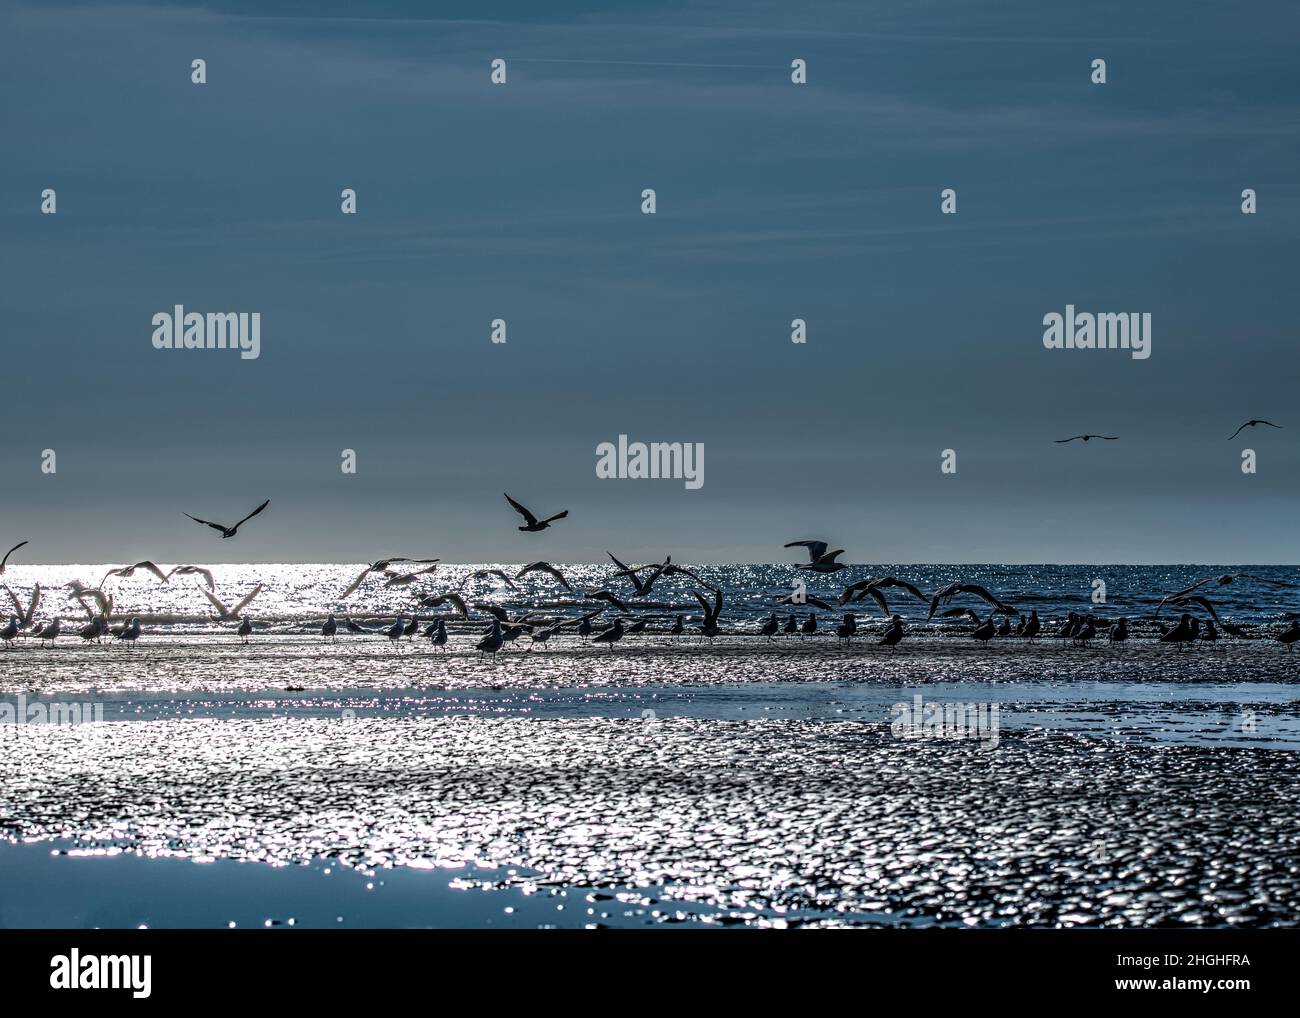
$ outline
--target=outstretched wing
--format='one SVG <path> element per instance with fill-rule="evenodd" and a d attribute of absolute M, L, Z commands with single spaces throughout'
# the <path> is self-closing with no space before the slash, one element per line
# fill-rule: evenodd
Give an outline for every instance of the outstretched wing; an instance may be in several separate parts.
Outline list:
<path fill-rule="evenodd" d="M 507 493 L 503 493 L 510 505 L 525 519 L 526 523 L 530 526 L 536 525 L 538 521 L 536 517 L 525 507 L 511 498 Z"/>
<path fill-rule="evenodd" d="M 2 571 L 7 564 L 7 560 L 14 552 L 28 543 L 28 541 L 23 541 L 14 546 L 7 552 L 2 560 L 0 560 L 0 571 Z"/>
<path fill-rule="evenodd" d="M 152 574 L 162 582 L 167 583 L 169 578 L 158 566 L 151 561 L 146 560 L 135 564 L 132 569 L 144 569 Z"/>
<path fill-rule="evenodd" d="M 804 540 L 800 541 L 789 542 L 783 546 L 787 548 L 794 547 L 803 547 L 807 549 L 809 553 L 811 562 L 816 562 L 825 554 L 828 548 L 828 544 L 823 541 L 814 541 Z"/>
<path fill-rule="evenodd" d="M 41 601 L 42 593 L 42 589 L 38 581 L 35 585 L 25 620 L 29 623 L 33 621 L 35 612 Z"/>
<path fill-rule="evenodd" d="M 259 583 L 249 594 L 236 604 L 233 610 L 233 615 L 238 616 L 252 601 L 263 589 L 263 584 Z"/>
<path fill-rule="evenodd" d="M 371 567 L 367 567 L 356 578 L 341 595 L 339 601 L 344 600 L 359 588 L 362 583 L 372 570 Z"/>
<path fill-rule="evenodd" d="M 242 519 L 236 523 L 232 529 L 236 529 L 244 523 L 262 512 L 269 505 L 270 499 L 269 498 Z"/>
<path fill-rule="evenodd" d="M 219 598 L 213 593 L 202 587 L 196 587 L 210 602 L 216 609 L 219 614 L 222 618 L 228 617 L 229 611 Z"/>
<path fill-rule="evenodd" d="M 226 529 L 223 525 L 195 517 L 187 513 L 182 513 L 192 520 L 224 533 Z"/>

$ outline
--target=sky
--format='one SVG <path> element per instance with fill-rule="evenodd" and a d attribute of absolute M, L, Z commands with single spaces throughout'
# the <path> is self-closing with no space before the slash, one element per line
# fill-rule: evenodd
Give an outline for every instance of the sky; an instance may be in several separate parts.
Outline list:
<path fill-rule="evenodd" d="M 1297 228 L 1300 224 L 1300 8 L 1281 3 L 1151 5 L 1018 2 L 388 3 L 0 3 L 0 425 L 0 546 L 28 539 L 24 562 L 363 561 L 396 554 L 465 562 L 641 560 L 795 562 L 785 541 L 825 538 L 851 562 L 1296 563 L 1300 470 Z M 261 313 L 261 357 L 152 347 L 152 316 L 174 307 Z M 1069 305 L 1091 312 L 1151 312 L 1152 354 L 1043 348 L 1043 316 Z M 703 443 L 705 483 L 597 477 L 597 445 L 628 441 Z M 503 491 L 545 514 L 568 508 L 569 517 L 542 534 L 521 534 Z M 181 515 L 232 522 L 269 496 L 272 507 L 229 542 Z M 1118 442 L 1054 443 L 1082 431 L 1121 436 Z M 1226 438 L 1250 417 L 1283 425 Z M 358 214 L 340 213 L 342 188 L 356 189 Z M 1242 189 L 1258 192 L 1258 214 L 1241 214 Z M 957 191 L 957 214 L 940 214 L 942 189 Z M 43 189 L 56 189 L 57 214 L 40 214 Z M 807 321 L 807 343 L 790 342 L 791 319 Z M 794 58 L 807 61 L 807 85 L 790 82 Z M 192 59 L 207 61 L 207 84 L 191 83 Z M 490 82 L 494 58 L 507 60 L 507 84 Z M 656 190 L 657 213 L 641 214 L 642 189 Z M 1107 60 L 1107 83 L 1091 83 L 1093 59 Z M 342 449 L 356 450 L 356 474 L 340 471 Z M 507 320 L 507 343 L 489 341 L 496 318 Z M 1257 452 L 1257 473 L 1240 470 L 1245 447 Z M 956 452 L 956 473 L 941 472 L 943 449 Z"/>

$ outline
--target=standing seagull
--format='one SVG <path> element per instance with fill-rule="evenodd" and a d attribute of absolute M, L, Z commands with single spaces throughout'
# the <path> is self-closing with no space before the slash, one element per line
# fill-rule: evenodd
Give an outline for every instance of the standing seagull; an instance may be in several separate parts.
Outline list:
<path fill-rule="evenodd" d="M 545 519 L 540 520 L 524 506 L 512 499 L 509 495 L 504 495 L 510 504 L 526 521 L 526 525 L 518 527 L 518 530 L 526 532 L 538 532 L 548 528 L 551 522 L 567 517 L 567 509 Z"/>
<path fill-rule="evenodd" d="M 330 614 L 326 622 L 322 625 L 321 632 L 322 637 L 333 642 L 336 640 L 337 626 L 337 621 L 334 615 Z"/>
<path fill-rule="evenodd" d="M 878 645 L 888 646 L 892 649 L 901 641 L 903 634 L 903 627 L 901 618 L 898 614 L 894 614 L 887 630 L 881 639 L 877 641 Z"/>
<path fill-rule="evenodd" d="M 46 624 L 36 635 L 43 645 L 47 639 L 52 645 L 59 635 L 61 630 L 61 619 L 56 618 L 51 622 Z"/>
<path fill-rule="evenodd" d="M 0 560 L 0 575 L 4 574 L 8 559 L 13 553 L 13 552 L 26 545 L 29 542 L 25 540 L 14 546 L 7 552 L 2 560 Z"/>
<path fill-rule="evenodd" d="M 612 651 L 614 643 L 622 639 L 625 630 L 621 618 L 616 618 L 613 624 L 607 629 L 595 635 L 591 640 L 596 643 L 606 643 Z"/>
<path fill-rule="evenodd" d="M 227 527 L 222 524 L 211 522 L 194 517 L 187 513 L 182 514 L 194 521 L 220 531 L 223 539 L 228 539 L 235 536 L 240 526 L 263 511 L 269 505 L 270 499 L 268 499 L 231 527 Z"/>
<path fill-rule="evenodd" d="M 1066 439 L 1058 440 L 1054 440 L 1056 444 L 1063 444 L 1077 440 L 1081 440 L 1086 443 L 1092 439 L 1100 439 L 1108 441 L 1118 440 L 1118 436 L 1108 436 L 1096 434 L 1081 434 Z"/>
<path fill-rule="evenodd" d="M 13 641 L 17 637 L 19 630 L 18 619 L 14 616 L 10 616 L 8 623 L 0 632 L 0 642 L 4 642 L 7 647 L 12 647 Z"/>
<path fill-rule="evenodd" d="M 241 639 L 243 644 L 247 644 L 253 629 L 252 623 L 250 619 L 245 617 L 241 622 L 237 630 L 237 633 Z"/>
<path fill-rule="evenodd" d="M 1253 427 L 1259 425 L 1264 425 L 1281 430 L 1282 427 L 1265 420 L 1257 419 L 1252 419 L 1239 427 L 1229 439 L 1230 442 L 1238 436 L 1242 431 L 1249 427 Z"/>

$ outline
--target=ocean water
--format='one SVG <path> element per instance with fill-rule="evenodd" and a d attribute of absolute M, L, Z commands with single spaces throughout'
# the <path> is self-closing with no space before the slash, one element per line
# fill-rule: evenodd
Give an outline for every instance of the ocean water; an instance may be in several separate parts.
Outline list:
<path fill-rule="evenodd" d="M 1109 617 L 1150 618 L 1162 598 L 1207 577 L 1243 572 L 1296 585 L 1289 590 L 1241 578 L 1225 586 L 1213 581 L 1197 592 L 1212 600 L 1221 618 L 1245 625 L 1276 625 L 1300 614 L 1300 566 L 1099 565 L 856 565 L 831 575 L 818 575 L 781 563 L 690 566 L 706 584 L 723 589 L 723 631 L 750 630 L 771 611 L 803 613 L 807 607 L 776 604 L 802 580 L 808 593 L 830 602 L 838 614 L 838 596 L 845 585 L 865 577 L 893 575 L 913 583 L 927 594 L 957 580 L 979 583 L 1024 613 L 1035 608 L 1045 620 L 1079 610 Z M 688 576 L 661 578 L 647 597 L 637 597 L 629 580 L 616 577 L 614 565 L 558 564 L 574 588 L 572 595 L 545 573 L 533 573 L 515 581 L 516 591 L 494 578 L 468 578 L 479 569 L 500 569 L 514 578 L 521 564 L 443 565 L 406 587 L 385 587 L 385 576 L 373 573 L 346 601 L 341 596 L 365 564 L 263 564 L 212 565 L 218 599 L 230 607 L 260 584 L 264 587 L 245 612 L 257 623 L 305 630 L 331 612 L 363 622 L 453 612 L 449 605 L 433 610 L 416 607 L 421 596 L 455 590 L 470 604 L 498 604 L 514 614 L 536 609 L 575 616 L 601 605 L 580 596 L 584 591 L 606 589 L 621 597 L 634 615 L 666 620 L 678 614 L 701 617 L 692 590 L 710 593 Z M 2 581 L 25 605 L 38 581 L 44 591 L 37 618 L 75 620 L 85 614 L 64 586 L 74 581 L 88 587 L 103 586 L 114 597 L 114 617 L 138 615 L 147 623 L 185 633 L 221 630 L 215 610 L 200 591 L 201 577 L 177 576 L 165 585 L 142 569 L 129 578 L 104 576 L 114 563 L 56 565 L 10 565 Z M 886 592 L 891 612 L 899 612 L 912 628 L 926 625 L 929 607 L 897 588 Z M 948 606 L 968 605 L 984 616 L 989 607 L 976 596 L 962 594 Z M 962 631 L 970 620 L 933 620 L 934 632 Z M 861 617 L 880 617 L 880 610 L 869 600 L 851 606 Z M 1093 600 L 1098 581 L 1104 583 L 1104 601 Z M 7 594 L 0 614 L 11 608 Z"/>

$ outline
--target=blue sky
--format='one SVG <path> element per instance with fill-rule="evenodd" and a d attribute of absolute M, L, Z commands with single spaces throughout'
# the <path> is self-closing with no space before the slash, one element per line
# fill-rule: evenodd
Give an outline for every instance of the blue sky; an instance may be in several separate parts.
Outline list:
<path fill-rule="evenodd" d="M 0 0 L 2 377 L 0 543 L 31 539 L 29 561 L 357 560 L 402 553 L 458 561 L 673 556 L 682 561 L 783 561 L 785 540 L 825 536 L 852 561 L 1300 562 L 1293 531 L 1299 472 L 1296 232 L 1300 222 L 1300 84 L 1293 73 L 1300 14 L 1289 4 L 1181 5 L 994 3 L 734 3 L 522 4 L 16 4 Z M 190 309 L 261 311 L 262 357 L 152 349 L 150 317 L 180 302 Z M 1153 355 L 1043 350 L 1041 317 L 1070 303 L 1083 310 L 1152 312 Z M 623 433 L 633 440 L 704 442 L 706 483 L 597 479 L 594 447 Z M 235 541 L 219 544 L 180 513 L 231 521 L 268 496 L 273 507 Z M 504 491 L 544 512 L 568 507 L 571 518 L 541 535 L 518 534 Z M 1226 436 L 1252 416 L 1287 426 L 1231 444 Z M 1052 444 L 1082 430 L 1122 435 L 1118 443 Z M 339 214 L 341 188 L 357 189 L 360 214 Z M 958 215 L 939 215 L 941 188 L 958 190 Z M 809 85 L 789 84 L 792 58 L 808 60 Z M 506 58 L 510 83 L 493 87 L 487 65 Z M 44 187 L 58 190 L 58 215 L 38 214 Z M 492 318 L 509 321 L 507 345 L 487 341 Z M 1259 214 L 1240 214 L 1242 188 L 1259 191 Z M 658 191 L 658 215 L 639 214 L 642 188 Z M 1244 444 L 1259 451 L 1258 474 L 1239 471 Z M 1092 58 L 1108 60 L 1108 84 L 1089 83 Z M 358 474 L 339 472 L 340 449 L 357 450 Z M 193 58 L 208 61 L 208 85 L 189 83 Z M 808 321 L 808 344 L 789 343 L 793 317 Z M 942 449 L 957 450 L 957 475 L 939 473 Z M 43 448 L 58 451 L 58 474 L 40 473 Z"/>

